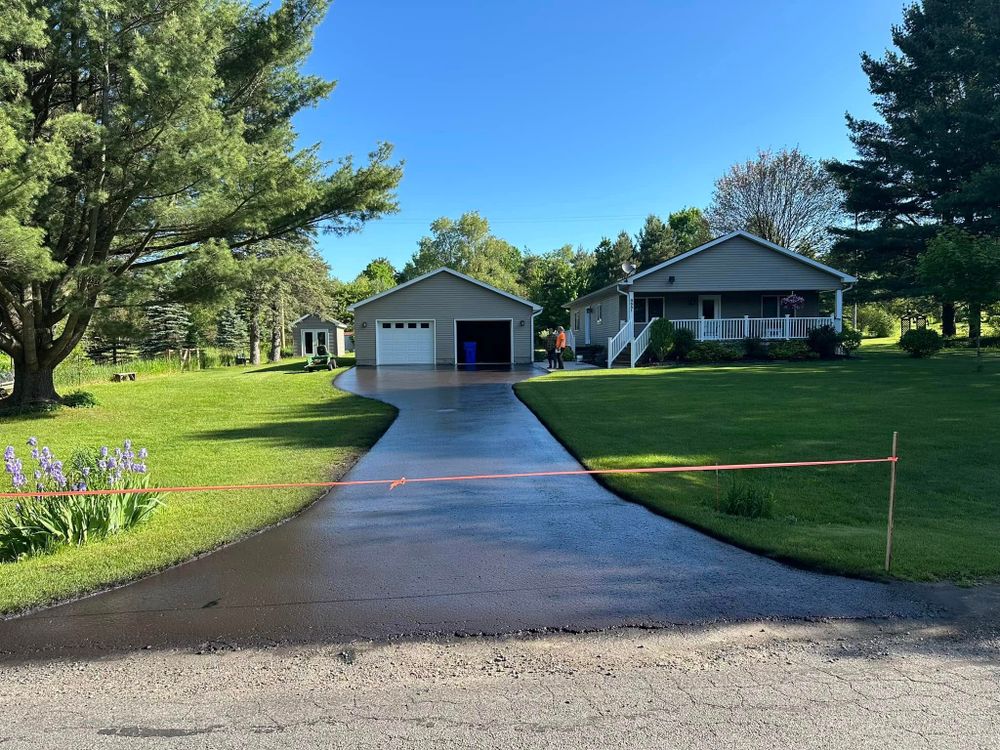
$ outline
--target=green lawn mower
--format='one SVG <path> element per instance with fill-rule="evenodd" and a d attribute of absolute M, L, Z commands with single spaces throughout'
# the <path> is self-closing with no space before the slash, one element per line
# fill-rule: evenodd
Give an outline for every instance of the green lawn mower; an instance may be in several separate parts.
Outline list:
<path fill-rule="evenodd" d="M 309 358 L 304 368 L 308 372 L 319 370 L 334 370 L 337 366 L 335 357 L 329 353 L 325 346 L 320 345 L 317 349 L 316 354 Z"/>

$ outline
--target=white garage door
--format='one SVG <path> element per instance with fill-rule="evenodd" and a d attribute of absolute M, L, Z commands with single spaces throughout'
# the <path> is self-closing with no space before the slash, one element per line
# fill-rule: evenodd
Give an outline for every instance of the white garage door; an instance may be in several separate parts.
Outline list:
<path fill-rule="evenodd" d="M 435 359 L 434 340 L 434 321 L 377 321 L 376 328 L 377 365 L 416 364 L 434 364 Z"/>

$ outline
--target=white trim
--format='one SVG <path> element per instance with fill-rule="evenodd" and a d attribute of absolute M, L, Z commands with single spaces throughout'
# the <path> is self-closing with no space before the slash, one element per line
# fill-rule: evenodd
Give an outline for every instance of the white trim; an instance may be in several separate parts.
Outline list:
<path fill-rule="evenodd" d="M 335 319 L 326 320 L 316 313 L 307 313 L 289 324 L 290 328 L 295 326 L 310 316 L 315 317 L 324 323 L 332 324 L 334 327 L 347 329 L 347 325 Z"/>
<path fill-rule="evenodd" d="M 742 237 L 766 248 L 780 253 L 838 277 L 842 282 L 856 282 L 857 278 L 848 274 L 841 272 L 829 266 L 766 240 L 751 233 L 741 230 L 737 230 L 712 240 L 639 273 L 631 277 L 630 281 L 634 281 L 695 255 L 728 240 L 738 237 Z"/>
<path fill-rule="evenodd" d="M 377 318 L 375 321 L 375 366 L 382 366 L 379 360 L 380 350 L 378 340 L 378 334 L 381 329 L 381 323 L 395 323 L 399 322 L 406 323 L 412 322 L 417 323 L 429 323 L 432 335 L 433 348 L 432 349 L 432 365 L 437 365 L 437 323 L 436 319 L 430 318 L 417 318 L 413 319 L 399 318 Z"/>
<path fill-rule="evenodd" d="M 349 306 L 348 310 L 353 311 L 362 306 L 396 292 L 440 273 L 447 273 L 512 300 L 528 306 L 535 311 L 540 311 L 544 309 L 530 301 L 504 291 L 471 277 L 446 267 L 441 267 L 398 285 L 390 289 L 362 300 Z"/>
<path fill-rule="evenodd" d="M 302 328 L 300 331 L 300 348 L 301 356 L 306 356 L 310 357 L 315 356 L 315 352 L 318 345 L 317 338 L 317 334 L 321 333 L 324 334 L 327 340 L 325 344 L 328 352 L 335 356 L 335 352 L 331 352 L 331 344 L 329 340 L 331 331 L 329 328 Z M 306 333 L 313 333 L 313 352 L 306 352 L 305 337 Z M 333 346 L 332 349 L 335 350 L 337 346 Z"/>
<path fill-rule="evenodd" d="M 475 365 L 482 364 L 487 365 L 506 364 L 515 365 L 516 359 L 514 333 L 514 318 L 498 317 L 478 317 L 474 318 L 454 318 L 453 324 L 454 368 L 459 367 L 457 351 L 458 351 L 457 328 L 457 322 L 476 322 L 499 321 L 508 321 L 510 324 L 510 362 L 506 363 L 498 362 L 476 362 Z M 532 365 L 534 361 L 534 342 L 532 333 L 531 354 Z M 534 313 L 532 316 L 532 329 L 534 322 Z"/>

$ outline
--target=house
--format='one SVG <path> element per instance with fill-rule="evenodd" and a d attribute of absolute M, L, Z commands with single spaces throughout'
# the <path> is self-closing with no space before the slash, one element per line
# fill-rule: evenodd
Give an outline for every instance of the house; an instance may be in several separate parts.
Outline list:
<path fill-rule="evenodd" d="M 843 293 L 857 278 L 744 231 L 736 230 L 613 284 L 569 302 L 570 324 L 577 345 L 598 345 L 606 348 L 608 365 L 625 354 L 633 368 L 648 346 L 650 322 L 661 317 L 671 320 L 675 327 L 691 330 L 698 341 L 723 341 L 757 337 L 770 340 L 807 338 L 810 329 L 831 323 L 839 331 L 842 325 Z M 821 313 L 821 293 L 833 293 L 833 314 Z M 792 295 L 803 300 L 797 308 L 787 306 L 784 301 Z"/>
<path fill-rule="evenodd" d="M 354 304 L 349 308 L 355 314 L 354 335 L 356 362 L 359 366 L 427 364 L 459 366 L 473 364 L 531 364 L 533 359 L 534 317 L 543 310 L 538 305 L 449 268 L 442 267 Z"/>
<path fill-rule="evenodd" d="M 294 351 L 295 356 L 312 356 L 316 354 L 319 346 L 325 346 L 330 354 L 337 356 L 344 354 L 346 350 L 345 343 L 345 337 L 346 325 L 338 321 L 325 319 L 315 314 L 308 314 L 294 321 L 291 326 Z"/>

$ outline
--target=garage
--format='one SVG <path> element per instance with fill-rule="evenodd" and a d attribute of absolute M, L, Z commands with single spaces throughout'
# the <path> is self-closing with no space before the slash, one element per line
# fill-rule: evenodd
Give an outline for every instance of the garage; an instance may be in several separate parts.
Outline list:
<path fill-rule="evenodd" d="M 357 366 L 394 366 L 407 365 L 465 367 L 472 364 L 509 366 L 532 364 L 534 355 L 535 317 L 543 308 L 525 299 L 450 268 L 439 268 L 360 301 L 349 307 L 354 314 L 354 340 Z"/>
<path fill-rule="evenodd" d="M 513 361 L 512 320 L 455 320 L 456 332 L 455 341 L 456 349 L 455 358 L 458 365 L 486 364 L 491 365 L 511 364 Z"/>
<path fill-rule="evenodd" d="M 376 325 L 377 364 L 382 365 L 417 364 L 435 364 L 435 350 L 434 321 L 380 321 Z"/>

